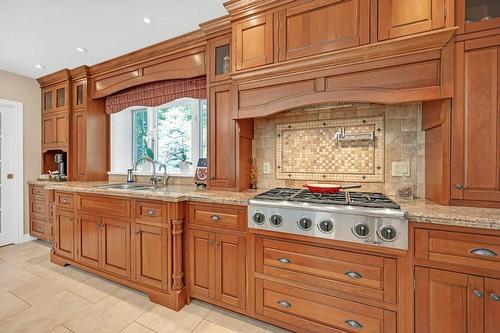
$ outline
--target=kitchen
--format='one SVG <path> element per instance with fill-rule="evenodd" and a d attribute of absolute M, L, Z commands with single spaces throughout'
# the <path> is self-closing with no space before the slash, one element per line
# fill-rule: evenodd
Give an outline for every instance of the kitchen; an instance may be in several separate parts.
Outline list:
<path fill-rule="evenodd" d="M 1 174 L 0 275 L 0 332 L 483 332 L 498 332 L 500 309 L 500 4 L 497 0 L 233 0 L 208 3 L 197 19 L 171 35 L 92 60 L 96 47 L 79 44 L 71 55 L 54 65 L 36 62 L 35 69 L 22 69 L 23 57 L 0 57 L 0 108 L 2 120 Z M 143 16 L 124 3 L 124 14 L 133 17 L 141 27 L 128 28 L 127 43 L 157 31 L 164 37 L 168 22 L 188 9 L 189 0 L 163 15 L 158 2 Z M 42 53 L 53 59 L 50 47 L 68 48 L 45 39 Z M 111 8 L 87 6 L 90 13 Z M 25 114 L 21 119 L 11 116 L 11 109 Z M 19 133 L 4 125 L 18 123 Z M 15 3 L 1 12 L 16 12 Z M 118 50 L 101 42 L 97 48 Z M 56 21 L 40 24 L 61 28 Z"/>

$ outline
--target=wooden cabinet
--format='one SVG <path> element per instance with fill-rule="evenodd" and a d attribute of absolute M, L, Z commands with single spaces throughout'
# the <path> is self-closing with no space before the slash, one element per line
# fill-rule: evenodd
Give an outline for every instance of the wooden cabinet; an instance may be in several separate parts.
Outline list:
<path fill-rule="evenodd" d="M 75 221 L 73 212 L 60 209 L 56 209 L 54 217 L 54 234 L 53 238 L 54 246 L 54 250 L 57 255 L 71 260 L 75 258 L 75 248 L 74 225 Z"/>
<path fill-rule="evenodd" d="M 215 82 L 227 80 L 231 77 L 229 77 L 231 70 L 231 34 L 226 34 L 209 41 L 207 46 L 208 54 L 208 76 L 211 82 Z"/>
<path fill-rule="evenodd" d="M 101 263 L 104 270 L 124 277 L 131 278 L 131 245 L 130 222 L 126 221 L 122 221 L 114 218 L 103 218 L 101 226 L 102 248 L 102 252 Z"/>
<path fill-rule="evenodd" d="M 77 246 L 77 255 L 75 260 L 91 267 L 99 268 L 101 260 L 102 239 L 101 235 L 102 217 L 83 214 L 78 217 L 76 233 L 77 241 L 76 248 Z"/>
<path fill-rule="evenodd" d="M 457 0 L 455 3 L 456 10 L 455 11 L 455 17 L 456 25 L 459 26 L 458 33 L 469 33 L 498 28 L 500 27 L 500 2 L 497 0 Z"/>
<path fill-rule="evenodd" d="M 245 289 L 246 281 L 245 273 L 246 257 L 246 249 L 245 238 L 240 236 L 216 232 L 211 232 L 199 230 L 188 230 L 188 250 L 189 254 L 188 263 L 189 288 L 191 297 L 200 297 L 206 300 L 212 299 L 223 305 L 227 305 L 236 308 L 245 309 L 246 295 Z"/>
<path fill-rule="evenodd" d="M 29 185 L 29 209 L 30 231 L 30 235 L 37 238 L 48 241 L 52 241 L 52 207 L 50 198 L 53 192 L 45 190 L 43 186 Z"/>
<path fill-rule="evenodd" d="M 42 113 L 57 112 L 62 111 L 66 111 L 68 107 L 69 101 L 68 95 L 69 85 L 66 81 L 61 83 L 45 87 L 42 90 Z"/>
<path fill-rule="evenodd" d="M 166 225 L 146 224 L 136 222 L 135 227 L 134 241 L 135 245 L 135 278 L 138 282 L 160 289 L 167 290 L 169 278 L 168 275 L 168 230 Z"/>
<path fill-rule="evenodd" d="M 263 14 L 235 23 L 233 27 L 234 67 L 236 71 L 247 69 L 273 63 L 274 51 L 273 24 L 273 14 Z"/>
<path fill-rule="evenodd" d="M 66 151 L 68 144 L 68 119 L 67 114 L 63 112 L 64 113 L 58 113 L 47 115 L 42 117 L 42 150 L 55 149 L 60 149 Z"/>
<path fill-rule="evenodd" d="M 279 21 L 278 48 L 280 61 L 361 45 L 369 42 L 369 29 L 370 25 L 369 14 L 370 0 L 350 0 L 346 1 L 330 0 L 314 0 L 312 1 L 297 1 L 291 6 L 278 12 Z"/>
<path fill-rule="evenodd" d="M 444 1 L 440 0 L 378 0 L 378 39 L 379 41 L 428 31 L 445 27 L 445 19 L 447 15 L 447 9 Z M 452 8 L 454 6 L 447 6 Z"/>
<path fill-rule="evenodd" d="M 485 333 L 491 333 L 498 332 L 499 328 L 498 324 L 500 316 L 500 279 L 495 279 L 485 278 L 484 283 L 484 322 L 484 328 Z"/>
<path fill-rule="evenodd" d="M 236 122 L 232 119 L 231 96 L 231 84 L 223 84 L 210 88 L 209 105 L 208 141 L 209 146 L 208 171 L 209 175 L 208 184 L 211 187 L 233 188 L 236 184 Z"/>
<path fill-rule="evenodd" d="M 485 204 L 500 206 L 500 134 L 500 100 L 499 96 L 500 86 L 500 34 L 495 36 L 463 41 L 456 44 L 456 76 L 455 97 L 453 104 L 451 131 L 451 199 L 457 203 L 461 202 L 474 205 Z"/>

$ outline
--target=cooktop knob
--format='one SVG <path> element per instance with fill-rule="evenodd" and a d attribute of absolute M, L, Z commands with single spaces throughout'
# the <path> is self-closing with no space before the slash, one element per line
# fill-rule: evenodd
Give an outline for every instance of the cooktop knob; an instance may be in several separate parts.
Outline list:
<path fill-rule="evenodd" d="M 367 238 L 370 234 L 370 228 L 367 224 L 363 223 L 362 223 L 354 225 L 354 230 L 353 230 L 356 236 L 357 236 L 360 238 Z"/>
<path fill-rule="evenodd" d="M 260 225 L 264 223 L 265 222 L 265 218 L 264 214 L 260 213 L 255 213 L 253 216 L 253 220 L 255 223 Z"/>
<path fill-rule="evenodd" d="M 313 224 L 312 220 L 310 218 L 304 217 L 297 222 L 297 223 L 300 229 L 307 231 L 311 229 Z"/>
<path fill-rule="evenodd" d="M 385 241 L 393 241 L 397 238 L 398 234 L 397 230 L 394 227 L 390 226 L 383 226 L 379 231 L 379 237 Z"/>
<path fill-rule="evenodd" d="M 281 216 L 277 214 L 273 214 L 270 218 L 270 222 L 273 226 L 278 227 L 283 223 L 283 220 Z"/>
<path fill-rule="evenodd" d="M 333 221 L 329 220 L 322 220 L 318 225 L 319 229 L 324 233 L 329 233 L 333 232 L 334 226 L 334 225 Z"/>

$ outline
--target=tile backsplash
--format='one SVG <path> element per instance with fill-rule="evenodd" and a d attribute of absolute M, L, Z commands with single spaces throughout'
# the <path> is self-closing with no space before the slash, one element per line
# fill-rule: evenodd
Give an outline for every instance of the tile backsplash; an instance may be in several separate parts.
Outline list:
<path fill-rule="evenodd" d="M 399 184 L 404 181 L 413 184 L 415 197 L 424 197 L 425 190 L 424 186 L 425 164 L 424 150 L 425 146 L 425 134 L 421 129 L 421 103 L 394 106 L 363 104 L 347 107 L 316 110 L 296 110 L 284 112 L 269 117 L 256 119 L 253 147 L 253 157 L 257 160 L 258 188 L 287 187 L 301 187 L 306 181 L 341 183 L 358 182 L 362 184 L 361 190 L 383 192 L 393 196 Z M 316 136 L 326 135 L 320 133 L 321 127 L 313 131 L 295 132 L 302 134 L 293 136 L 292 144 L 288 141 L 288 151 L 284 152 L 283 130 L 295 128 L 299 130 L 320 124 L 331 129 L 358 121 L 363 118 L 370 120 L 373 125 L 378 117 L 383 124 L 373 127 L 376 131 L 379 127 L 384 134 L 374 140 L 384 146 L 379 156 L 382 160 L 377 161 L 375 157 L 376 147 L 370 152 L 365 149 L 350 151 L 348 155 L 350 165 L 344 165 L 340 172 L 334 173 L 337 161 L 343 153 L 337 152 Z M 404 178 L 391 176 L 392 162 L 408 161 L 410 165 L 410 176 Z M 373 161 L 375 169 L 370 177 L 360 178 L 361 174 L 371 167 L 369 160 Z M 318 165 L 307 167 L 302 166 L 311 158 L 316 162 L 320 159 L 322 165 L 326 163 L 329 167 Z M 309 154 L 289 154 L 293 147 L 302 149 Z M 263 175 L 264 163 L 269 163 L 270 167 L 269 173 Z M 382 162 L 381 174 L 376 175 L 376 166 Z M 283 168 L 289 171 L 296 171 L 294 176 L 282 172 Z M 325 178 L 325 171 L 330 171 L 330 173 Z M 316 160 L 311 156 L 321 157 Z M 332 161 L 326 162 L 331 157 Z"/>

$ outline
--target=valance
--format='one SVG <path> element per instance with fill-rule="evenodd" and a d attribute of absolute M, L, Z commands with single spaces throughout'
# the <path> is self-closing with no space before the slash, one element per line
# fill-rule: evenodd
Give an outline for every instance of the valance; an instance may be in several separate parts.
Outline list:
<path fill-rule="evenodd" d="M 118 112 L 132 106 L 142 106 L 155 107 L 170 102 L 179 98 L 188 97 L 202 99 L 206 99 L 206 76 L 201 76 L 195 78 L 157 81 L 125 89 L 106 97 L 105 107 L 106 113 L 110 114 Z"/>

